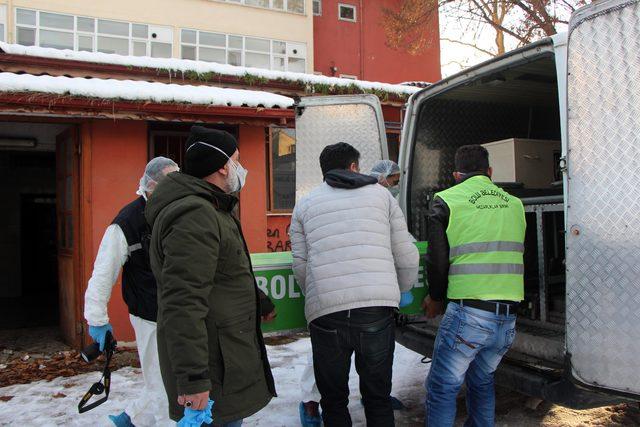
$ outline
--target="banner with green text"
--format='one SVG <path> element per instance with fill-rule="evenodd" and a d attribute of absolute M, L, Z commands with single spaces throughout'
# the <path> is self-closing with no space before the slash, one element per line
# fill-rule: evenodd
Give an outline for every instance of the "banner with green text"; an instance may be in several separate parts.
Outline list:
<path fill-rule="evenodd" d="M 304 297 L 295 279 L 292 269 L 292 256 L 290 252 L 277 252 L 273 253 L 254 253 L 251 257 L 258 287 L 267 294 L 276 307 L 277 316 L 274 321 L 263 325 L 263 332 L 280 332 L 294 330 L 306 329 L 307 325 L 304 313 Z M 414 300 L 412 304 L 401 309 L 402 314 L 419 314 L 421 310 L 421 304 L 427 292 L 427 285 L 424 272 L 424 257 L 427 246 L 426 242 L 417 242 L 420 255 L 420 266 L 418 282 L 414 286 L 412 290 Z"/>

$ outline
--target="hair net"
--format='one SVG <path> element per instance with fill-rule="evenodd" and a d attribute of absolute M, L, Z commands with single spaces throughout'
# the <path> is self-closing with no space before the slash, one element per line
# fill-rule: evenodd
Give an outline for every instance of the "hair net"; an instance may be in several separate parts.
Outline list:
<path fill-rule="evenodd" d="M 379 183 L 383 181 L 387 178 L 392 175 L 399 174 L 400 170 L 398 164 L 393 161 L 389 160 L 380 160 L 375 163 L 370 172 L 369 175 L 378 179 Z"/>
<path fill-rule="evenodd" d="M 145 166 L 145 171 L 139 182 L 139 188 L 136 194 L 147 197 L 145 193 L 152 193 L 157 184 L 164 176 L 163 171 L 168 167 L 174 167 L 179 171 L 178 165 L 172 160 L 165 157 L 155 157 Z"/>

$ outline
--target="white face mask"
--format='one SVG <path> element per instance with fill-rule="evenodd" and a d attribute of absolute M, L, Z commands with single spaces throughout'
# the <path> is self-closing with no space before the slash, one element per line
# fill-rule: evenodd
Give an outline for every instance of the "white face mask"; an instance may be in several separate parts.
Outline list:
<path fill-rule="evenodd" d="M 246 178 L 249 172 L 240 164 L 230 159 L 229 162 L 233 167 L 229 167 L 229 172 L 228 181 L 230 192 L 239 192 L 244 186 L 246 182 Z M 230 171 L 233 170 L 233 172 Z"/>

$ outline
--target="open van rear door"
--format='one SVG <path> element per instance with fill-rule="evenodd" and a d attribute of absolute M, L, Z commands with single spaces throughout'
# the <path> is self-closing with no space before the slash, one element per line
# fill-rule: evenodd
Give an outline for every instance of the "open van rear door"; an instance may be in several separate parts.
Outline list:
<path fill-rule="evenodd" d="M 638 369 L 640 350 L 640 82 L 640 1 L 614 0 L 595 3 L 580 10 L 572 16 L 569 29 L 568 50 L 568 101 L 567 178 L 567 349 L 573 378 L 583 384 L 618 394 L 636 397 L 640 395 L 640 373 Z"/>
<path fill-rule="evenodd" d="M 319 156 L 325 146 L 344 141 L 355 147 L 361 154 L 360 168 L 363 173 L 367 173 L 376 161 L 388 158 L 388 150 L 383 116 L 379 99 L 374 95 L 348 95 L 346 96 L 323 96 L 302 98 L 296 107 L 296 200 L 306 194 L 313 188 L 323 182 L 323 178 L 319 163 Z"/>

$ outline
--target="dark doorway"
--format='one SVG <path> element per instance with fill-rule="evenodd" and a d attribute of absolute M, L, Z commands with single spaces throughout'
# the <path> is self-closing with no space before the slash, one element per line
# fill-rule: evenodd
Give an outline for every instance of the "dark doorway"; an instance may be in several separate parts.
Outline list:
<path fill-rule="evenodd" d="M 0 151 L 0 193 L 4 206 L 0 218 L 3 230 L 0 240 L 0 264 L 4 272 L 0 285 L 0 329 L 12 329 L 41 326 L 50 326 L 57 327 L 59 320 L 56 235 L 56 198 L 55 179 L 56 161 L 54 152 L 46 151 L 28 151 Z"/>
<path fill-rule="evenodd" d="M 25 320 L 24 326 L 43 326 L 58 325 L 59 307 L 57 303 L 51 303 L 58 300 L 58 284 L 56 230 L 56 199 L 55 194 L 45 195 L 29 195 L 22 195 L 21 206 L 21 242 L 22 280 L 23 298 L 28 299 L 28 307 L 24 308 L 24 313 L 34 313 Z"/>

